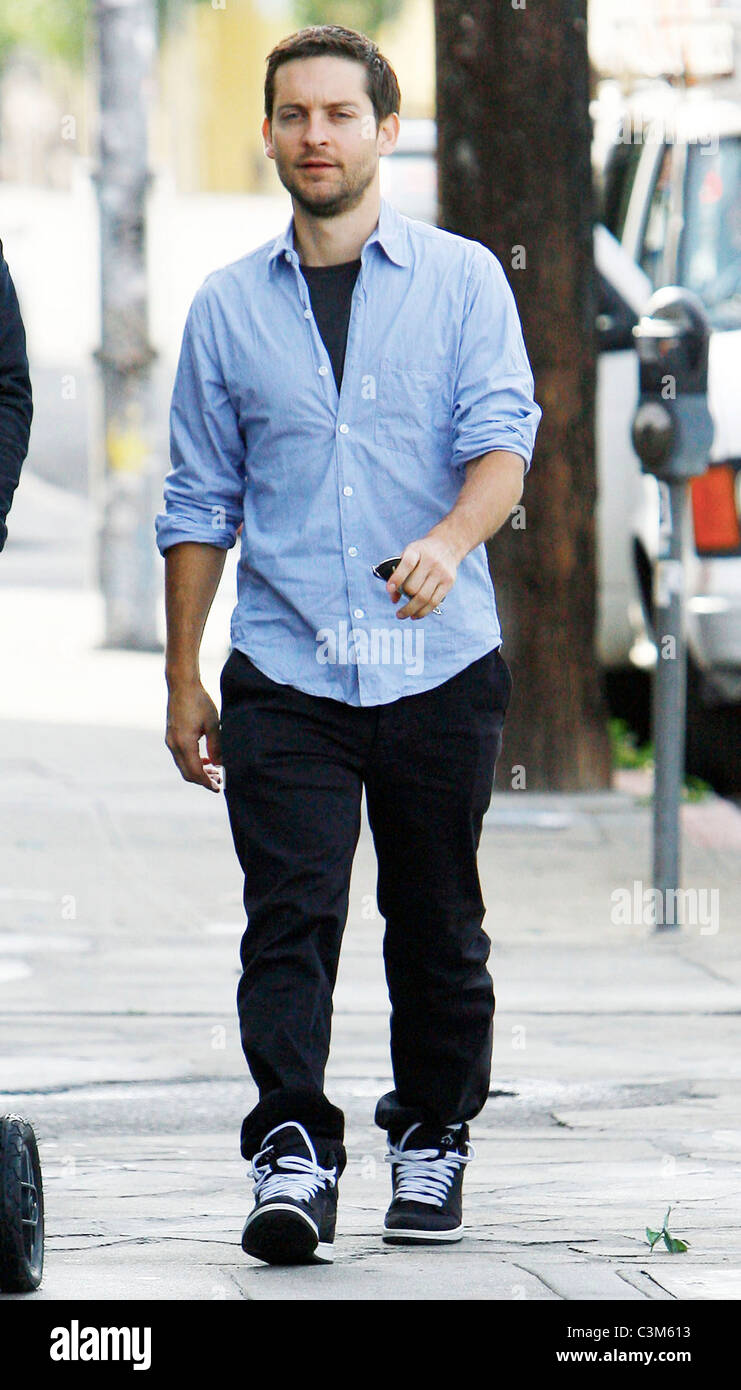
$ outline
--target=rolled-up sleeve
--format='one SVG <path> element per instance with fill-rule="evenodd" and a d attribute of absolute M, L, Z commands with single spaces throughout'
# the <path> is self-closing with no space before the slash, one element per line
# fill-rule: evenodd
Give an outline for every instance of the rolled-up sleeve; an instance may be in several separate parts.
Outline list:
<path fill-rule="evenodd" d="M 170 451 L 171 467 L 164 484 L 164 511 L 157 515 L 155 523 L 157 544 L 161 553 L 174 544 L 186 541 L 205 543 L 226 549 L 233 547 L 243 514 L 245 478 L 245 445 L 239 427 L 239 421 L 224 380 L 204 285 L 193 300 L 186 322 L 170 409 Z"/>
<path fill-rule="evenodd" d="M 453 465 L 460 470 L 469 461 L 495 449 L 508 450 L 522 457 L 527 471 L 530 465 L 537 429 L 542 413 L 533 396 L 534 384 L 515 300 L 500 263 L 487 248 L 477 245 L 473 258 L 466 290 L 456 374 L 452 419 L 453 427 Z"/>

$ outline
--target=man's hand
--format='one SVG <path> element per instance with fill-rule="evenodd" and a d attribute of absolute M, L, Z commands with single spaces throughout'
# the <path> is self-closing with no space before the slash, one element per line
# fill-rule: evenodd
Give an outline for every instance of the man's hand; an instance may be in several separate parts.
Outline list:
<path fill-rule="evenodd" d="M 441 537 L 431 534 L 421 539 L 411 542 L 403 551 L 400 561 L 387 583 L 387 589 L 394 603 L 398 602 L 402 589 L 410 601 L 396 611 L 396 617 L 402 619 L 409 617 L 418 619 L 429 615 L 451 589 L 456 579 L 458 564 L 458 555 L 453 545 Z"/>
<path fill-rule="evenodd" d="M 226 550 L 205 543 L 184 542 L 171 545 L 165 552 L 165 589 L 167 632 L 165 674 L 169 693 L 165 741 L 184 779 L 216 792 L 221 791 L 221 777 L 217 770 L 221 765 L 220 721 L 217 709 L 201 684 L 198 662 L 198 654 L 205 624 L 224 566 Z M 208 757 L 204 759 L 199 750 L 199 739 L 205 735 Z"/>
<path fill-rule="evenodd" d="M 496 533 L 510 515 L 514 506 L 522 496 L 525 459 L 509 451 L 493 450 L 465 464 L 465 480 L 453 508 L 424 538 L 409 543 L 403 552 L 400 561 L 387 583 L 387 589 L 394 602 L 398 601 L 401 589 L 413 598 L 397 611 L 397 618 L 428 616 L 454 585 L 459 564 L 475 547 Z"/>
<path fill-rule="evenodd" d="M 170 687 L 167 711 L 167 727 L 165 741 L 185 781 L 199 784 L 217 793 L 221 790 L 221 748 L 219 715 L 215 705 L 199 681 L 178 684 Z M 206 739 L 207 757 L 203 757 L 199 750 L 199 740 L 203 735 Z"/>

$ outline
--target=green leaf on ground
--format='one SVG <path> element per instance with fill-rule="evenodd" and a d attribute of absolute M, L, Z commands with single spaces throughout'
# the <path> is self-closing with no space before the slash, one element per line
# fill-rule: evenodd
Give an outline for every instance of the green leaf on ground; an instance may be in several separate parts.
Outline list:
<path fill-rule="evenodd" d="M 668 1229 L 668 1221 L 672 1209 L 670 1204 L 667 1210 L 661 1230 L 657 1231 L 649 1227 L 645 1228 L 646 1239 L 650 1246 L 650 1253 L 652 1253 L 654 1246 L 662 1237 L 669 1253 L 681 1253 L 689 1249 L 689 1243 L 671 1236 Z"/>

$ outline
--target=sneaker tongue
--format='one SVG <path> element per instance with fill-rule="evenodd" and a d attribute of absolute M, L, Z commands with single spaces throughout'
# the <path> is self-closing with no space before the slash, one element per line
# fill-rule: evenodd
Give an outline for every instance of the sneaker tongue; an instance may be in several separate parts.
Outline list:
<path fill-rule="evenodd" d="M 270 1147 L 274 1149 L 276 1157 L 290 1154 L 313 1160 L 314 1155 L 298 1125 L 286 1123 L 264 1137 L 263 1148 Z"/>
<path fill-rule="evenodd" d="M 463 1133 L 461 1128 L 449 1127 L 442 1129 L 438 1126 L 422 1123 L 411 1131 L 404 1142 L 402 1150 L 427 1149 L 441 1149 L 457 1148 Z M 405 1130 L 398 1137 L 397 1143 L 401 1143 Z"/>

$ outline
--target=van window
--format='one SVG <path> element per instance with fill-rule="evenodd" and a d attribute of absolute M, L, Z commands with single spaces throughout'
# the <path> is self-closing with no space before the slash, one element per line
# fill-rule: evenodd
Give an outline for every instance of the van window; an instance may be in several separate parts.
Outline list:
<path fill-rule="evenodd" d="M 633 186 L 642 151 L 642 145 L 638 143 L 618 143 L 612 149 L 605 167 L 601 205 L 601 220 L 617 239 L 621 240 Z"/>
<path fill-rule="evenodd" d="M 719 139 L 715 149 L 696 144 L 688 146 L 687 169 L 685 183 L 684 220 L 679 249 L 678 282 L 699 294 L 706 306 L 715 327 L 734 328 L 741 326 L 741 136 Z"/>
<path fill-rule="evenodd" d="M 666 145 L 660 161 L 645 225 L 640 257 L 640 264 L 655 289 L 663 284 L 663 265 L 666 234 L 671 208 L 671 180 L 674 146 Z"/>

